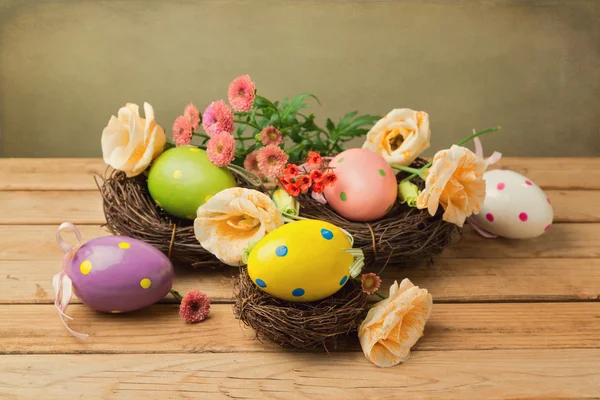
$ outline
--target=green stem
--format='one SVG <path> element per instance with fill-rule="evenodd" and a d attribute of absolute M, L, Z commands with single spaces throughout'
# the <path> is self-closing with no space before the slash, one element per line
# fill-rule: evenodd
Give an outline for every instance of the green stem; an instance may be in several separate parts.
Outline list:
<path fill-rule="evenodd" d="M 382 299 L 387 299 L 387 297 L 378 291 L 374 291 L 376 292 L 374 293 Z"/>
<path fill-rule="evenodd" d="M 422 169 L 418 169 L 404 166 L 392 165 L 391 166 L 392 168 L 398 170 L 410 173 L 416 176 L 422 176 L 422 173 L 425 171 Z M 429 165 L 432 163 L 428 164 Z"/>
<path fill-rule="evenodd" d="M 197 133 L 193 132 L 192 135 L 194 136 L 201 137 L 206 139 L 210 139 L 210 136 L 206 135 L 207 134 Z"/>
<path fill-rule="evenodd" d="M 286 153 L 289 154 L 294 151 L 299 149 L 305 147 L 305 143 L 304 141 L 296 145 L 291 148 L 286 150 Z"/>
<path fill-rule="evenodd" d="M 232 122 L 242 124 L 250 126 L 259 131 L 261 131 L 261 128 L 257 125 L 250 122 L 243 121 L 239 120 L 235 120 Z"/>
<path fill-rule="evenodd" d="M 172 289 L 169 292 L 180 302 L 182 301 L 183 297 L 180 293 Z"/>
<path fill-rule="evenodd" d="M 266 98 L 257 94 L 255 94 L 255 97 L 260 99 L 264 101 L 278 114 L 280 123 L 283 123 L 282 118 L 282 117 L 278 108 L 275 104 Z"/>

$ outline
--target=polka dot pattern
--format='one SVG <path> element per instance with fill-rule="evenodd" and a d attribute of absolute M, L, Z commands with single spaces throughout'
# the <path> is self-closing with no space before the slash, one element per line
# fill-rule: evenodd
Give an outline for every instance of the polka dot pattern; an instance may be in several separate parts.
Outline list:
<path fill-rule="evenodd" d="M 385 176 L 386 174 L 384 170 L 383 169 L 379 169 L 379 171 L 378 171 L 381 176 Z"/>
<path fill-rule="evenodd" d="M 305 290 L 301 288 L 297 288 L 292 291 L 292 295 L 295 297 L 300 297 L 304 295 L 305 294 Z"/>
<path fill-rule="evenodd" d="M 333 232 L 329 231 L 331 230 L 326 229 L 322 228 L 324 229 L 321 229 L 321 235 L 324 239 L 329 240 L 333 239 Z"/>
<path fill-rule="evenodd" d="M 195 147 L 190 147 L 189 150 L 191 152 L 200 152 L 200 149 Z"/>
<path fill-rule="evenodd" d="M 551 225 L 552 224 L 550 224 L 546 226 L 544 230 L 544 231 L 548 231 L 550 229 Z"/>
<path fill-rule="evenodd" d="M 340 285 L 341 286 L 345 284 L 347 282 L 348 276 L 344 276 L 340 281 L 339 283 Z"/>
<path fill-rule="evenodd" d="M 287 255 L 288 254 L 288 250 L 287 246 L 283 245 L 277 247 L 275 252 L 278 257 L 283 257 Z"/>
<path fill-rule="evenodd" d="M 182 176 L 182 172 L 179 170 L 175 170 L 173 173 L 173 178 L 177 180 L 179 180 Z"/>
<path fill-rule="evenodd" d="M 210 195 L 210 194 L 206 196 L 204 200 L 206 201 L 204 202 L 208 202 L 213 196 L 214 195 Z"/>
<path fill-rule="evenodd" d="M 501 182 L 497 184 L 497 189 L 500 190 L 504 190 L 505 188 L 505 183 Z"/>
<path fill-rule="evenodd" d="M 494 218 L 493 214 L 489 213 L 486 214 L 486 219 L 490 222 L 494 222 Z"/>
<path fill-rule="evenodd" d="M 342 163 L 344 161 L 344 157 L 340 157 L 342 158 L 339 158 L 337 162 L 340 163 Z"/>
<path fill-rule="evenodd" d="M 145 278 L 140 281 L 140 285 L 143 289 L 147 289 L 151 287 L 152 283 L 150 279 L 146 278 Z"/>
<path fill-rule="evenodd" d="M 524 212 L 521 212 L 519 215 L 519 219 L 524 222 L 526 222 L 528 219 L 528 214 Z"/>
<path fill-rule="evenodd" d="M 266 288 L 267 286 L 265 282 L 261 279 L 256 279 L 256 281 L 255 281 L 258 286 L 262 288 Z"/>
<path fill-rule="evenodd" d="M 531 181 L 527 180 L 526 179 L 525 184 L 528 186 L 532 186 L 533 184 Z"/>
<path fill-rule="evenodd" d="M 346 201 L 347 200 L 347 196 L 345 192 L 341 192 L 340 194 L 340 198 L 342 201 Z"/>
<path fill-rule="evenodd" d="M 127 242 L 120 242 L 118 245 L 119 248 L 124 249 L 128 249 L 132 246 Z"/>
<path fill-rule="evenodd" d="M 87 260 L 84 260 L 80 265 L 80 272 L 84 275 L 88 275 L 91 271 L 93 266 L 92 265 L 91 261 Z"/>

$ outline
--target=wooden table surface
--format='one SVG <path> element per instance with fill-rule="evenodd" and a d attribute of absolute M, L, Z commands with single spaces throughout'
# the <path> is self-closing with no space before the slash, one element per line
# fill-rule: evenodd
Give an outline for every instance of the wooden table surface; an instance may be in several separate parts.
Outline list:
<path fill-rule="evenodd" d="M 177 306 L 169 298 L 140 312 L 118 315 L 99 314 L 74 300 L 68 310 L 73 329 L 92 335 L 84 341 L 72 337 L 64 328 L 53 305 L 52 276 L 60 270 L 62 256 L 54 237 L 58 224 L 67 220 L 78 225 L 86 239 L 109 234 L 101 226 L 104 220 L 99 196 L 92 175 L 106 170 L 98 159 L 0 159 L 0 398 L 55 399 L 160 399 L 183 398 L 216 399 L 394 399 L 398 398 L 481 399 L 585 399 L 600 397 L 600 159 L 560 159 L 506 158 L 499 164 L 523 173 L 546 190 L 555 207 L 555 223 L 545 236 L 527 241 L 485 240 L 466 227 L 463 241 L 440 255 L 431 266 L 422 263 L 406 269 L 385 269 L 385 291 L 391 282 L 407 277 L 432 293 L 435 304 L 423 338 L 418 342 L 409 361 L 393 368 L 379 369 L 366 360 L 358 346 L 332 354 L 283 351 L 272 344 L 260 342 L 234 318 L 231 305 L 233 269 L 210 271 L 177 268 L 174 288 L 182 292 L 195 288 L 206 292 L 214 300 L 209 320 L 197 325 L 187 325 L 178 317 Z"/>

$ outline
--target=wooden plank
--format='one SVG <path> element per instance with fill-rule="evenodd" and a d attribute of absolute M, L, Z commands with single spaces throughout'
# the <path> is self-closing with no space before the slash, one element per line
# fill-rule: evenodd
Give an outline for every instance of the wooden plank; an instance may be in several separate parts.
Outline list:
<path fill-rule="evenodd" d="M 79 224 L 102 224 L 105 220 L 102 208 L 102 202 L 100 194 L 96 191 L 0 191 L 0 224 L 33 224 L 37 225 L 52 224 L 58 224 L 67 220 Z M 600 191 L 587 190 L 559 191 L 552 190 L 546 193 L 553 203 L 555 213 L 554 218 L 555 222 L 600 222 L 600 207 L 595 206 L 600 203 Z"/>
<path fill-rule="evenodd" d="M 0 159 L 0 190 L 96 190 L 93 178 L 94 173 L 104 173 L 106 166 L 102 160 L 97 158 L 83 159 L 31 159 Z M 600 189 L 600 158 L 520 158 L 506 157 L 491 168 L 507 168 L 522 173 L 545 189 Z M 574 173 L 574 171 L 585 171 L 585 173 Z"/>
<path fill-rule="evenodd" d="M 96 186 L 93 178 L 94 174 L 104 174 L 107 168 L 102 159 L 94 158 L 61 158 L 55 159 L 41 158 L 37 159 L 9 158 L 0 160 L 0 191 L 12 190 L 95 190 Z"/>
<path fill-rule="evenodd" d="M 527 158 L 505 157 L 499 163 L 494 165 L 491 169 L 500 168 L 504 168 L 516 171 L 526 176 L 538 185 L 546 189 L 600 189 L 600 158 Z"/>
<path fill-rule="evenodd" d="M 596 399 L 600 390 L 600 350 L 571 350 L 415 351 L 406 363 L 392 368 L 381 369 L 372 365 L 359 353 L 303 354 L 284 352 L 266 356 L 259 354 L 149 354 L 142 357 L 135 355 L 50 355 L 0 356 L 0 394 L 3 398 L 44 399 L 88 398 L 92 395 L 104 399 L 169 399 L 174 398 L 226 400 L 237 399 L 394 399 L 398 398 L 473 399 Z"/>
<path fill-rule="evenodd" d="M 431 266 L 424 262 L 405 268 L 386 268 L 383 273 L 382 289 L 386 291 L 393 281 L 407 277 L 419 286 L 427 288 L 438 302 L 548 301 L 600 300 L 600 259 L 513 259 L 509 261 L 500 259 L 481 260 L 469 259 L 438 259 Z M 0 261 L 0 304 L 52 303 L 54 299 L 51 278 L 61 268 L 58 254 L 54 260 L 26 261 Z M 233 279 L 238 273 L 238 268 L 208 269 L 197 270 L 186 266 L 177 266 L 173 288 L 184 293 L 194 289 L 199 289 L 206 293 L 216 302 L 231 302 Z M 164 302 L 174 302 L 173 296 L 167 296 Z M 80 302 L 75 296 L 73 303 Z"/>
<path fill-rule="evenodd" d="M 102 198 L 98 192 L 90 191 L 0 191 L 0 224 L 59 224 L 68 221 L 79 224 L 102 224 L 105 220 L 102 208 Z"/>
<path fill-rule="evenodd" d="M 76 340 L 65 330 L 53 305 L 0 305 L 0 354 L 66 353 L 167 353 L 276 351 L 280 349 L 270 343 L 262 343 L 253 339 L 255 333 L 250 329 L 242 329 L 240 322 L 233 318 L 231 305 L 221 304 L 211 305 L 211 318 L 198 325 L 188 325 L 179 317 L 177 305 L 155 305 L 136 313 L 114 314 L 98 313 L 83 305 L 76 304 L 69 307 L 68 314 L 75 319 L 69 323 L 73 329 L 92 335 L 86 340 Z M 594 302 L 577 303 L 513 303 L 491 304 L 435 304 L 423 338 L 418 343 L 416 349 L 425 350 L 474 350 L 499 349 L 599 348 L 600 323 L 600 303 Z M 356 337 L 351 336 L 349 343 L 341 348 L 358 350 Z"/>

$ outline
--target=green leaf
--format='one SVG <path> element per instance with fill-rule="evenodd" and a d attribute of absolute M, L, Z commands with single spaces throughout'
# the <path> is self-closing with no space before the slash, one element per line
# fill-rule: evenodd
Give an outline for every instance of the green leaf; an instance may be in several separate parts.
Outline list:
<path fill-rule="evenodd" d="M 294 115 L 300 110 L 308 107 L 308 104 L 303 101 L 308 97 L 317 98 L 311 94 L 301 94 L 289 100 L 287 98 L 283 100 L 282 107 L 282 118 L 285 122 L 287 116 Z"/>
<path fill-rule="evenodd" d="M 326 127 L 329 132 L 333 132 L 335 129 L 335 125 L 331 119 L 329 117 L 326 122 Z"/>

